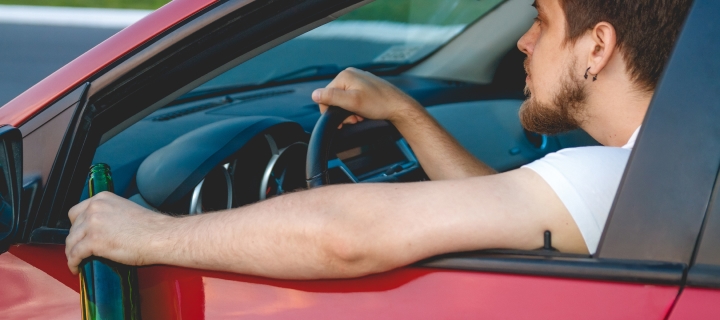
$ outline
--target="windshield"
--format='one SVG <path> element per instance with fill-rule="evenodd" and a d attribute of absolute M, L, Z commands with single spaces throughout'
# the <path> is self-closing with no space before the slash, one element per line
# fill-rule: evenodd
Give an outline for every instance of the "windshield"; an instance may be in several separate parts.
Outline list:
<path fill-rule="evenodd" d="M 332 76 L 351 66 L 371 71 L 376 70 L 389 70 L 414 63 L 429 55 L 459 34 L 469 25 L 493 9 L 505 0 L 377 0 L 337 19 L 274 48 L 230 70 L 195 89 L 191 94 L 223 88 L 253 86 L 320 76 Z"/>

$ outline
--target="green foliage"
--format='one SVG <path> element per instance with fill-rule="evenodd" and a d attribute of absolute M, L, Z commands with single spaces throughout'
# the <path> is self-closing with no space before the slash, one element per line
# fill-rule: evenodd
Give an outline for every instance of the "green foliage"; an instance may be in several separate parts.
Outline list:
<path fill-rule="evenodd" d="M 152 9 L 156 9 L 164 5 L 170 1 L 168 0 L 0 0 L 0 4 L 25 5 L 52 6 L 81 7 L 112 8 Z"/>
<path fill-rule="evenodd" d="M 462 24 L 469 24 L 505 0 L 378 0 L 342 17 L 341 20 L 377 20 L 441 25 Z M 168 0 L 0 0 L 0 4 L 81 7 L 114 8 L 156 9 L 170 1 Z"/>

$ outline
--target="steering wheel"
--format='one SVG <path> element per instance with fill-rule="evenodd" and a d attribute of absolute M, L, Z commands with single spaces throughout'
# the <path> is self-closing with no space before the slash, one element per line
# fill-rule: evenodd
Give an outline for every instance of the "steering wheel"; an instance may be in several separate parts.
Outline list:
<path fill-rule="evenodd" d="M 339 107 L 331 106 L 319 119 L 315 126 L 310 139 L 308 148 L 306 166 L 306 180 L 308 188 L 313 188 L 329 184 L 328 164 L 333 139 L 337 131 L 338 126 L 348 117 L 352 115 L 352 113 Z"/>

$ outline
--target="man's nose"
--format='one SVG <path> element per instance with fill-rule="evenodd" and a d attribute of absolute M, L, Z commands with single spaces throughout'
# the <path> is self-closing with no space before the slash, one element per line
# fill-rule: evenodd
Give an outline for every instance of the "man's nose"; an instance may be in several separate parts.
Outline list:
<path fill-rule="evenodd" d="M 537 38 L 537 32 L 533 29 L 537 28 L 533 25 L 519 40 L 517 43 L 518 49 L 527 55 L 531 56 L 534 49 L 534 45 Z"/>

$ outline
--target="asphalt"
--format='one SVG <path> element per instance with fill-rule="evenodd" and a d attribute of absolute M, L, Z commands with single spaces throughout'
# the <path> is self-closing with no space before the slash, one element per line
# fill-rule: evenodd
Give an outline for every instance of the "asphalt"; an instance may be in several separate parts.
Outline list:
<path fill-rule="evenodd" d="M 6 24 L 0 23 L 0 107 L 55 71 L 120 30 L 103 28 Z M 348 66 L 366 63 L 382 53 L 388 48 L 388 44 L 367 42 L 360 39 L 327 39 L 306 37 L 293 40 L 263 54 L 207 84 L 210 85 L 247 84 L 260 82 L 309 66 L 326 64 L 330 62 L 339 66 Z M 348 47 L 355 48 L 350 53 Z"/>
<path fill-rule="evenodd" d="M 18 6 L 0 5 L 0 107 L 66 64 L 125 27 L 145 17 L 150 11 L 134 10 Z M 360 65 L 375 61 L 384 63 L 403 62 L 415 55 L 424 55 L 436 45 L 443 43 L 462 30 L 460 26 L 433 26 L 371 21 L 336 21 L 329 25 L 321 27 L 270 50 L 206 84 L 210 86 L 260 83 L 305 67 L 326 65 L 345 66 Z"/>
<path fill-rule="evenodd" d="M 0 107 L 55 71 L 120 30 L 116 29 L 83 27 L 27 25 L 0 23 Z"/>

